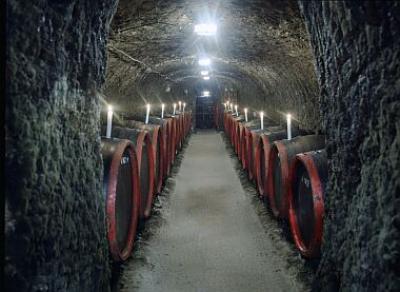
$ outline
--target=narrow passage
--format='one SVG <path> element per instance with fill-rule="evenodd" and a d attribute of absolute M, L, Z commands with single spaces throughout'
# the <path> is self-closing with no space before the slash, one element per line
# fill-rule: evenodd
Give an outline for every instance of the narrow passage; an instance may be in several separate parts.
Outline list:
<path fill-rule="evenodd" d="M 151 226 L 151 236 L 140 243 L 138 254 L 125 265 L 121 278 L 120 291 L 275 291 L 302 291 L 301 285 L 285 272 L 285 261 L 276 254 L 276 249 L 273 245 L 241 184 L 234 167 L 234 162 L 226 149 L 225 144 L 220 134 L 214 131 L 206 131 L 192 134 L 178 173 L 175 177 L 175 186 L 168 196 L 168 204 L 164 205 L 159 226 Z"/>

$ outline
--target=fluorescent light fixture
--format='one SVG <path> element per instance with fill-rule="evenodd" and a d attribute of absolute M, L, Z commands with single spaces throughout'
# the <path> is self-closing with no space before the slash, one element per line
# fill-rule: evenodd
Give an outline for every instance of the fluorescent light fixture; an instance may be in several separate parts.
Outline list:
<path fill-rule="evenodd" d="M 201 58 L 198 62 L 200 66 L 209 66 L 211 64 L 211 60 L 208 58 Z"/>
<path fill-rule="evenodd" d="M 203 23 L 195 25 L 194 32 L 198 34 L 199 35 L 206 36 L 210 36 L 215 35 L 217 31 L 217 27 L 216 24 L 212 23 Z"/>
<path fill-rule="evenodd" d="M 204 76 L 203 79 L 205 80 L 209 80 L 211 78 L 208 76 Z"/>
<path fill-rule="evenodd" d="M 208 91 L 203 91 L 203 96 L 205 97 L 209 97 L 210 96 L 210 92 Z"/>
<path fill-rule="evenodd" d="M 202 70 L 204 71 L 201 71 L 201 75 L 204 76 L 206 76 L 210 73 L 206 70 Z"/>

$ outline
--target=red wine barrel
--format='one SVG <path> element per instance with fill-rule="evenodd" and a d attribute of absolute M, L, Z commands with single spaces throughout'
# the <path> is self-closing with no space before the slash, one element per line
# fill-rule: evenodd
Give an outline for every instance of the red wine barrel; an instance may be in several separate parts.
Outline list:
<path fill-rule="evenodd" d="M 186 138 L 190 131 L 191 125 L 191 112 L 188 112 L 184 114 L 185 124 L 185 138 Z"/>
<path fill-rule="evenodd" d="M 260 120 L 255 119 L 247 122 L 242 122 L 242 136 L 240 140 L 241 140 L 241 156 L 242 168 L 246 170 L 248 169 L 248 163 L 248 138 L 249 128 L 257 128 L 257 125 L 260 124 Z"/>
<path fill-rule="evenodd" d="M 317 150 L 296 155 L 291 167 L 290 176 L 292 184 L 290 189 L 288 198 L 289 202 L 289 218 L 292 235 L 296 246 L 304 257 L 313 258 L 320 256 L 320 250 L 323 234 L 324 200 L 325 189 L 328 177 L 326 150 Z"/>
<path fill-rule="evenodd" d="M 133 120 L 128 120 L 125 122 L 130 128 L 134 128 L 146 130 L 150 135 L 152 140 L 152 144 L 154 153 L 154 171 L 155 171 L 154 175 L 155 179 L 154 181 L 155 185 L 154 190 L 156 193 L 160 193 L 162 188 L 163 169 L 162 164 L 163 166 L 163 160 L 165 156 L 163 153 L 164 141 L 162 135 L 163 134 L 160 129 L 160 124 L 155 124 L 150 122 L 151 117 L 149 117 L 149 124 L 145 124 L 144 122 Z"/>
<path fill-rule="evenodd" d="M 239 139 L 240 137 L 238 132 L 239 130 L 239 125 L 245 118 L 245 117 L 241 115 L 239 116 L 235 116 L 233 119 L 233 125 L 232 129 L 233 143 L 235 153 L 238 154 L 239 143 Z"/>
<path fill-rule="evenodd" d="M 226 134 L 231 141 L 231 127 L 233 116 L 232 117 L 232 112 L 229 112 L 229 110 L 226 114 L 226 123 L 225 121 L 226 125 L 226 129 L 225 130 Z"/>
<path fill-rule="evenodd" d="M 287 129 L 278 128 L 278 129 L 269 133 L 262 133 L 259 138 L 256 148 L 256 158 L 257 163 L 255 172 L 257 177 L 257 188 L 259 193 L 262 197 L 266 196 L 267 184 L 268 171 L 269 159 L 269 154 L 274 141 L 280 140 L 287 139 Z M 292 129 L 292 138 L 301 135 L 300 131 L 296 129 Z"/>
<path fill-rule="evenodd" d="M 180 135 L 179 131 L 178 116 L 176 115 L 167 115 L 164 117 L 169 118 L 172 120 L 172 131 L 171 142 L 172 144 L 170 149 L 171 153 L 171 166 L 175 160 L 178 149 L 178 147 L 179 135 Z"/>
<path fill-rule="evenodd" d="M 103 162 L 104 173 L 103 184 L 103 192 L 105 196 L 106 208 L 107 235 L 110 253 L 114 261 L 124 261 L 130 256 L 134 243 L 138 223 L 140 202 L 140 192 L 139 173 L 135 146 L 128 140 L 123 140 L 112 138 L 105 138 L 101 137 L 101 151 Z"/>
<path fill-rule="evenodd" d="M 269 203 L 274 216 L 287 219 L 289 206 L 288 199 L 288 194 L 290 187 L 289 167 L 296 154 L 324 148 L 325 144 L 325 138 L 321 135 L 309 135 L 305 136 L 299 136 L 289 140 L 285 140 L 275 141 L 269 154 L 267 185 L 267 194 L 269 198 Z"/>
<path fill-rule="evenodd" d="M 160 126 L 159 130 L 159 134 L 158 141 L 160 141 L 158 146 L 159 150 L 158 152 L 161 157 L 158 158 L 158 164 L 156 163 L 160 169 L 156 178 L 157 192 L 160 193 L 162 189 L 163 181 L 167 175 L 167 165 L 170 159 L 168 149 L 168 138 L 170 135 L 170 127 L 171 119 L 163 119 L 156 117 L 149 117 L 149 123 Z"/>
<path fill-rule="evenodd" d="M 246 126 L 246 145 L 247 155 L 246 160 L 247 158 L 247 164 L 248 178 L 255 181 L 256 177 L 257 160 L 255 159 L 256 147 L 257 146 L 259 137 L 264 131 L 269 132 L 280 129 L 274 121 L 268 119 L 264 119 L 264 128 L 262 131 L 260 128 L 260 119 L 258 125 L 252 126 Z M 275 128 L 267 130 L 271 127 L 275 127 Z M 254 120 L 253 123 L 257 121 L 258 120 Z"/>
<path fill-rule="evenodd" d="M 148 132 L 142 129 L 127 128 L 115 127 L 113 130 L 113 136 L 120 138 L 128 139 L 133 142 L 136 147 L 137 156 L 139 171 L 141 195 L 140 214 L 140 218 L 147 219 L 150 215 L 154 197 L 154 154 L 152 142 L 151 138 Z"/>

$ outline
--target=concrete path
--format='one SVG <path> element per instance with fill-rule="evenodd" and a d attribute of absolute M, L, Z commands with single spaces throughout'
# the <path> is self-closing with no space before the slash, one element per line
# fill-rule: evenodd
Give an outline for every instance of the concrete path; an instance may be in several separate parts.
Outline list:
<path fill-rule="evenodd" d="M 175 178 L 176 182 L 174 190 L 169 194 L 168 205 L 163 207 L 162 219 L 159 226 L 150 226 L 152 233 L 148 239 L 141 243 L 139 254 L 124 268 L 121 291 L 251 291 L 299 291 L 299 287 L 285 272 L 285 261 L 276 255 L 276 249 L 264 229 L 248 197 L 243 189 L 237 174 L 234 169 L 234 160 L 230 158 L 220 134 L 214 131 L 194 133 L 191 137 L 178 173 Z"/>

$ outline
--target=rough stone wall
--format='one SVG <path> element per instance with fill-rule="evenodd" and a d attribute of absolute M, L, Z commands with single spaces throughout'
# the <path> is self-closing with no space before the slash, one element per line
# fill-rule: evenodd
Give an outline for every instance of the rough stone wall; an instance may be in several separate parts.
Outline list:
<path fill-rule="evenodd" d="M 6 291 L 107 291 L 109 286 L 108 250 L 106 239 L 104 204 L 102 193 L 102 165 L 100 151 L 99 127 L 100 107 L 97 92 L 104 80 L 106 56 L 105 48 L 110 20 L 115 10 L 116 1 L 27 1 L 9 0 L 7 4 L 7 47 L 6 144 L 6 155 L 5 166 L 6 172 L 5 269 Z"/>
<path fill-rule="evenodd" d="M 400 98 L 400 3 L 395 1 L 367 1 L 363 2 L 343 1 L 300 1 L 301 9 L 305 17 L 315 55 L 321 95 L 321 105 L 323 128 L 326 132 L 330 179 L 325 201 L 326 209 L 325 229 L 322 258 L 315 283 L 315 291 L 330 291 L 339 289 L 345 291 L 400 291 L 400 285 L 400 213 Z"/>

